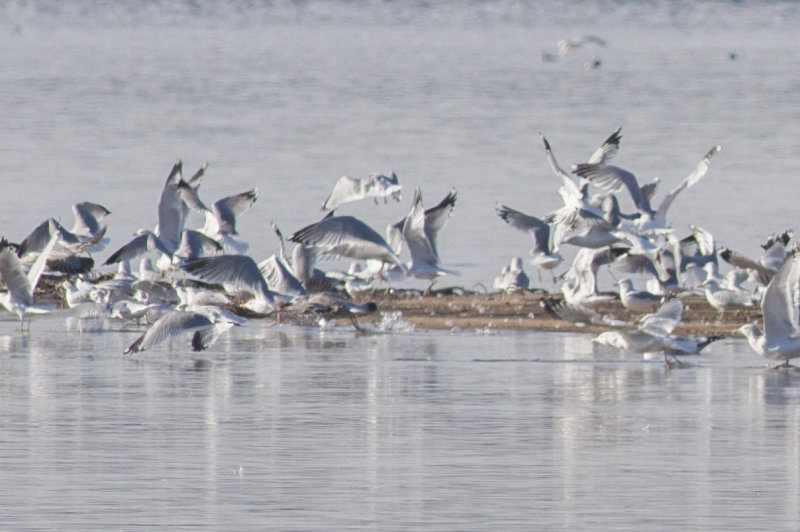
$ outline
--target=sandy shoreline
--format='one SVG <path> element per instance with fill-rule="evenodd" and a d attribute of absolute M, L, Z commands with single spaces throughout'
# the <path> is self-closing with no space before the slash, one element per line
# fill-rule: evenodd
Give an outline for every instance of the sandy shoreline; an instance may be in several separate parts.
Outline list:
<path fill-rule="evenodd" d="M 356 294 L 354 299 L 359 302 L 374 301 L 378 307 L 378 313 L 362 317 L 358 321 L 369 322 L 380 322 L 382 313 L 400 312 L 404 320 L 421 329 L 450 329 L 457 327 L 464 330 L 479 329 L 502 329 L 598 333 L 608 328 L 569 322 L 556 318 L 539 304 L 543 298 L 561 298 L 560 294 L 550 294 L 542 292 L 528 292 L 511 294 L 472 292 L 456 288 L 434 290 L 428 297 L 415 290 L 367 291 Z M 702 295 L 691 294 L 681 298 L 684 303 L 683 317 L 675 332 L 679 334 L 692 334 L 733 336 L 741 325 L 761 320 L 761 312 L 758 305 L 735 311 L 726 312 L 722 320 L 717 320 L 717 311 L 710 306 Z M 54 302 L 63 307 L 63 291 L 59 288 L 62 278 L 44 276 L 37 290 L 37 302 Z M 628 312 L 616 298 L 593 308 L 599 313 L 621 320 L 633 321 L 642 316 Z"/>
<path fill-rule="evenodd" d="M 602 332 L 605 328 L 563 321 L 553 316 L 539 304 L 544 297 L 560 297 L 560 295 L 527 292 L 507 295 L 498 293 L 474 293 L 457 290 L 443 290 L 424 297 L 417 292 L 399 290 L 390 294 L 365 292 L 358 294 L 355 300 L 376 302 L 381 313 L 401 311 L 403 319 L 421 328 L 436 329 L 449 329 L 457 326 L 463 329 L 481 329 L 486 328 L 550 331 Z M 679 334 L 724 335 L 733 336 L 741 325 L 762 319 L 758 305 L 740 310 L 726 312 L 722 320 L 717 320 L 717 311 L 709 305 L 703 296 L 692 294 L 682 298 L 684 305 L 683 317 L 675 332 Z M 617 298 L 594 308 L 598 312 L 621 320 L 634 321 L 642 315 L 632 314 L 623 307 Z"/>

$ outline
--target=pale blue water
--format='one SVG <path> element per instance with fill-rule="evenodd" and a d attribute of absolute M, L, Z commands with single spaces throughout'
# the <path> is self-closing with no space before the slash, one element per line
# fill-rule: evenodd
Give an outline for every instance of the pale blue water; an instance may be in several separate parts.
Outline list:
<path fill-rule="evenodd" d="M 795 158 L 799 135 L 800 50 L 796 47 L 800 8 L 795 2 L 576 2 L 354 2 L 218 2 L 208 6 L 185 2 L 7 2 L 0 4 L 2 234 L 18 240 L 49 215 L 71 224 L 70 205 L 87 199 L 109 206 L 112 246 L 155 221 L 155 202 L 172 162 L 181 157 L 188 169 L 211 163 L 202 191 L 208 200 L 259 186 L 261 197 L 239 226 L 259 260 L 276 250 L 270 220 L 288 233 L 318 218 L 320 206 L 338 176 L 396 171 L 407 189 L 403 203 L 350 205 L 341 211 L 361 216 L 379 229 L 406 213 L 412 185 L 419 184 L 430 205 L 456 186 L 459 203 L 439 242 L 444 265 L 462 272 L 440 284 L 487 285 L 509 258 L 527 254 L 529 239 L 510 230 L 493 212 L 497 201 L 539 216 L 559 206 L 558 183 L 544 160 L 538 133 L 546 134 L 563 166 L 585 159 L 610 132 L 623 125 L 623 143 L 616 162 L 645 179 L 661 177 L 663 194 L 682 179 L 713 144 L 724 145 L 705 179 L 677 199 L 670 212 L 679 233 L 692 222 L 714 232 L 719 243 L 754 255 L 766 234 L 793 226 L 796 215 Z M 326 332 L 249 323 L 200 356 L 188 355 L 183 341 L 129 359 L 120 354 L 139 331 L 80 332 L 58 315 L 34 321 L 31 337 L 21 337 L 13 320 L 0 322 L 0 522 L 8 529 L 345 529 L 730 529 L 795 530 L 798 519 L 798 377 L 795 371 L 772 371 L 738 339 L 719 343 L 685 369 L 667 372 L 661 363 L 592 349 L 588 336 L 532 333 L 421 332 L 356 337 L 348 330 Z M 557 40 L 592 33 L 609 41 L 608 48 L 579 50 L 556 64 L 541 61 Z M 583 69 L 598 56 L 600 69 Z"/>

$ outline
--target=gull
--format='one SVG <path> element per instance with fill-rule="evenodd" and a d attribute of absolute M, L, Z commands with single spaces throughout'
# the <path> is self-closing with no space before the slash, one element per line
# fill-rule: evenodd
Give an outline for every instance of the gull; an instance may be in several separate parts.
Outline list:
<path fill-rule="evenodd" d="M 377 204 L 377 199 L 383 197 L 385 202 L 389 196 L 399 202 L 402 187 L 396 174 L 392 172 L 390 176 L 375 173 L 365 178 L 359 179 L 344 175 L 336 183 L 333 190 L 322 206 L 322 211 L 332 211 L 344 203 L 358 201 L 371 196 Z"/>
<path fill-rule="evenodd" d="M 567 40 L 559 40 L 557 44 L 559 55 L 563 56 L 573 50 L 581 47 L 586 44 L 591 43 L 604 48 L 608 43 L 603 39 L 594 35 L 587 35 Z"/>
<path fill-rule="evenodd" d="M 629 250 L 612 262 L 610 267 L 614 272 L 628 275 L 639 274 L 647 276 L 646 287 L 648 291 L 658 296 L 662 296 L 669 292 L 683 291 L 678 282 L 674 261 L 670 250 L 661 250 L 654 259 L 645 254 L 633 253 Z"/>
<path fill-rule="evenodd" d="M 756 273 L 760 283 L 766 286 L 775 274 L 777 269 L 765 266 L 759 261 L 754 260 L 742 254 L 727 248 L 721 248 L 719 254 L 722 259 L 736 268 L 747 270 Z"/>
<path fill-rule="evenodd" d="M 220 240 L 227 251 L 241 254 L 247 251 L 249 245 L 234 237 L 238 236 L 237 225 L 237 217 L 249 210 L 258 198 L 258 188 L 253 189 L 239 194 L 228 196 L 214 202 L 211 209 L 205 209 L 205 226 L 199 231 L 215 240 Z"/>
<path fill-rule="evenodd" d="M 522 259 L 519 257 L 514 257 L 509 265 L 505 265 L 501 270 L 501 274 L 494 279 L 494 288 L 507 293 L 511 293 L 520 291 L 524 292 L 529 289 L 530 280 L 523 270 L 522 265 Z"/>
<path fill-rule="evenodd" d="M 761 302 L 764 325 L 763 333 L 756 324 L 746 324 L 739 328 L 738 332 L 745 336 L 752 350 L 765 358 L 784 361 L 783 366 L 789 367 L 789 360 L 800 356 L 800 329 L 798 329 L 800 292 L 800 249 L 794 248 L 787 256 L 767 287 Z"/>
<path fill-rule="evenodd" d="M 214 306 L 221 307 L 225 305 L 230 305 L 231 301 L 227 294 L 218 290 L 210 288 L 208 285 L 195 281 L 185 280 L 175 284 L 174 288 L 178 297 L 178 307 Z"/>
<path fill-rule="evenodd" d="M 322 291 L 331 289 L 338 282 L 329 275 L 313 266 L 316 261 L 316 251 L 314 247 L 301 244 L 296 244 L 290 257 L 286 254 L 284 236 L 275 223 L 270 223 L 279 240 L 280 248 L 280 253 L 278 259 L 288 271 L 302 286 L 303 290 L 308 291 Z"/>
<path fill-rule="evenodd" d="M 379 260 L 386 263 L 393 263 L 399 266 L 401 270 L 405 271 L 405 267 L 399 258 L 383 238 L 374 230 L 362 221 L 352 216 L 334 216 L 330 214 L 318 222 L 307 226 L 294 233 L 288 240 L 313 247 L 318 254 L 338 256 L 364 260 L 371 259 Z"/>
<path fill-rule="evenodd" d="M 260 270 L 271 289 L 282 296 L 289 298 L 304 295 L 307 293 L 305 286 L 298 278 L 295 274 L 292 262 L 287 255 L 285 249 L 285 241 L 282 233 L 276 224 L 272 221 L 271 226 L 279 240 L 279 257 L 274 254 L 258 264 Z M 308 274 L 305 274 L 307 279 Z"/>
<path fill-rule="evenodd" d="M 602 217 L 590 212 L 582 211 L 580 219 L 571 232 L 565 233 L 558 244 L 570 244 L 577 247 L 602 248 L 628 241 L 637 242 L 641 239 L 632 237 L 628 232 L 620 230 Z"/>
<path fill-rule="evenodd" d="M 559 60 L 559 58 L 566 56 L 571 51 L 590 43 L 594 44 L 600 47 L 605 47 L 608 43 L 603 39 L 594 35 L 585 35 L 587 36 L 578 37 L 567 40 L 557 40 L 555 53 L 547 50 L 542 50 L 542 59 L 547 62 L 555 62 Z M 599 60 L 594 61 L 599 62 Z"/>
<path fill-rule="evenodd" d="M 358 331 L 364 331 L 356 319 L 360 316 L 376 312 L 378 308 L 375 302 L 358 303 L 354 302 L 343 294 L 337 292 L 323 291 L 296 298 L 293 302 L 281 310 L 281 316 L 287 317 L 291 321 L 304 322 L 304 318 L 311 317 L 322 326 L 325 322 L 342 318 L 348 319 Z"/>
<path fill-rule="evenodd" d="M 75 216 L 75 222 L 70 232 L 79 237 L 95 237 L 102 229 L 100 222 L 111 213 L 106 207 L 92 202 L 82 202 L 73 205 L 72 209 Z"/>
<path fill-rule="evenodd" d="M 65 229 L 59 222 L 52 218 L 48 218 L 34 229 L 18 246 L 17 253 L 23 266 L 29 266 L 47 245 L 53 236 L 57 237 L 56 245 L 49 254 L 46 268 L 51 271 L 69 274 L 88 273 L 94 266 L 94 259 L 83 254 L 95 248 L 104 239 L 105 233 L 105 228 L 101 228 L 96 235 L 88 237 L 80 237 Z"/>
<path fill-rule="evenodd" d="M 191 346 L 194 351 L 199 351 L 208 348 L 224 332 L 234 326 L 243 324 L 245 320 L 215 306 L 200 306 L 189 309 L 177 309 L 166 313 L 153 323 L 144 334 L 139 337 L 124 351 L 125 355 L 140 352 L 150 348 L 172 337 L 187 334 L 192 334 Z"/>
<path fill-rule="evenodd" d="M 557 190 L 565 205 L 545 217 L 544 222 L 555 224 L 554 247 L 557 250 L 565 232 L 574 229 L 579 219 L 589 215 L 595 215 L 602 218 L 602 211 L 588 202 L 588 182 L 582 179 L 578 183 L 559 166 L 553 154 L 549 142 L 540 132 L 540 137 L 543 143 L 547 160 L 552 170 L 562 181 L 562 186 Z M 611 159 L 617 153 L 621 136 L 621 128 L 617 128 L 589 158 L 590 164 L 601 164 Z"/>
<path fill-rule="evenodd" d="M 228 291 L 243 290 L 253 294 L 254 298 L 243 306 L 258 313 L 269 313 L 277 308 L 275 293 L 270 290 L 267 283 L 256 262 L 249 255 L 237 255 L 225 254 L 188 260 L 180 267 L 185 271 L 207 282 L 223 284 Z"/>
<path fill-rule="evenodd" d="M 745 290 L 739 290 L 726 288 L 722 288 L 716 279 L 711 278 L 703 282 L 701 285 L 704 289 L 705 296 L 709 304 L 719 312 L 717 320 L 722 319 L 725 311 L 730 308 L 736 308 L 744 306 L 748 307 L 753 305 L 751 294 Z"/>
<path fill-rule="evenodd" d="M 655 212 L 644 212 L 636 224 L 641 231 L 667 228 L 667 222 L 666 218 L 667 212 L 672 203 L 679 193 L 685 189 L 693 187 L 698 182 L 706 175 L 710 164 L 711 158 L 723 148 L 719 145 L 716 145 L 706 153 L 702 160 L 698 163 L 689 175 L 678 185 L 669 192 L 661 201 Z"/>
<path fill-rule="evenodd" d="M 265 260 L 259 263 L 258 266 L 271 291 L 276 293 L 289 299 L 299 296 L 305 295 L 307 292 L 302 283 L 296 278 L 289 265 L 288 265 L 274 254 Z"/>
<path fill-rule="evenodd" d="M 149 252 L 154 252 L 160 257 L 164 258 L 171 261 L 175 248 L 171 248 L 155 233 L 148 230 L 141 229 L 136 234 L 136 236 L 109 256 L 104 263 L 105 266 L 123 261 L 129 261 L 141 256 Z"/>
<path fill-rule="evenodd" d="M 104 265 L 112 264 L 121 260 L 130 260 L 150 251 L 158 252 L 163 268 L 172 261 L 173 255 L 180 245 L 189 206 L 200 208 L 205 208 L 196 196 L 196 188 L 182 179 L 182 162 L 178 161 L 173 166 L 166 180 L 157 204 L 158 220 L 154 231 L 139 230 L 134 238 L 114 253 L 105 261 Z M 199 186 L 199 177 L 203 175 L 205 166 L 194 176 L 198 181 L 195 185 Z"/>
<path fill-rule="evenodd" d="M 156 304 L 146 304 L 128 299 L 123 299 L 116 302 L 111 305 L 111 317 L 117 319 L 139 323 L 143 321 L 148 324 L 152 324 L 169 312 L 176 310 L 171 306 Z"/>
<path fill-rule="evenodd" d="M 493 289 L 500 291 L 505 291 L 509 285 L 508 278 L 509 280 L 510 265 L 505 265 L 501 267 L 500 275 L 496 276 L 493 282 Z"/>
<path fill-rule="evenodd" d="M 178 304 L 179 298 L 176 288 L 170 283 L 160 280 L 139 280 L 132 283 L 131 287 L 134 291 L 134 298 L 138 301 L 148 304 L 163 304 L 173 306 Z"/>
<path fill-rule="evenodd" d="M 158 221 L 154 233 L 171 252 L 178 247 L 185 220 L 184 200 L 182 199 L 180 189 L 189 187 L 182 178 L 182 162 L 178 161 L 173 166 L 166 180 L 157 204 Z"/>
<path fill-rule="evenodd" d="M 571 166 L 571 172 L 599 187 L 614 193 L 627 189 L 638 211 L 642 214 L 651 215 L 655 214 L 650 205 L 647 189 L 643 190 L 634 174 L 622 168 L 616 166 L 605 164 L 605 161 L 599 162 L 589 162 Z"/>
<path fill-rule="evenodd" d="M 653 353 L 663 353 L 665 362 L 669 366 L 675 364 L 682 366 L 676 355 L 696 354 L 712 343 L 725 337 L 718 335 L 711 336 L 679 335 L 672 334 L 681 319 L 683 304 L 679 299 L 671 299 L 664 302 L 656 313 L 643 317 L 638 324 L 614 319 L 596 312 L 579 304 L 572 304 L 552 298 L 540 299 L 540 305 L 556 317 L 565 321 L 603 327 L 612 329 L 601 333 L 591 342 L 615 348 L 622 351 L 647 355 Z"/>
<path fill-rule="evenodd" d="M 550 246 L 550 226 L 539 218 L 525 214 L 521 212 L 506 206 L 498 204 L 496 210 L 498 216 L 512 227 L 518 230 L 529 233 L 533 240 L 533 247 L 530 252 L 532 256 L 531 263 L 539 268 L 551 270 L 558 266 L 563 261 L 563 257 Z"/>
<path fill-rule="evenodd" d="M 199 231 L 186 229 L 182 232 L 179 246 L 173 255 L 173 259 L 184 260 L 222 253 L 223 251 L 223 245 L 216 240 Z"/>
<path fill-rule="evenodd" d="M 623 351 L 642 354 L 663 352 L 665 357 L 665 362 L 669 365 L 668 355 L 677 364 L 682 365 L 675 355 L 688 354 L 697 354 L 705 347 L 711 343 L 722 338 L 722 336 L 710 336 L 672 335 L 673 331 L 681 319 L 683 308 L 682 302 L 678 299 L 671 299 L 664 302 L 655 313 L 648 315 L 641 319 L 638 325 L 627 324 L 615 326 L 613 330 L 604 332 L 595 337 L 591 342 L 616 348 Z"/>
<path fill-rule="evenodd" d="M 725 337 L 720 335 L 705 336 L 699 335 L 675 335 L 661 336 L 635 330 L 614 330 L 601 333 L 591 341 L 597 344 L 615 348 L 621 351 L 646 355 L 652 353 L 662 352 L 665 358 L 665 362 L 668 366 L 672 365 L 668 357 L 679 366 L 683 365 L 675 356 L 699 354 L 706 346 Z"/>
<path fill-rule="evenodd" d="M 202 183 L 206 171 L 209 163 L 205 163 L 192 177 L 185 181 L 183 185 L 178 188 L 183 202 L 182 209 L 182 217 L 185 221 L 191 209 L 192 210 L 202 213 L 208 210 L 199 197 L 199 187 Z"/>
<path fill-rule="evenodd" d="M 344 289 L 346 293 L 352 297 L 358 292 L 369 289 L 374 283 L 377 273 L 369 269 L 365 268 L 363 263 L 359 262 L 352 262 L 349 266 L 344 279 Z"/>
<path fill-rule="evenodd" d="M 787 253 L 787 247 L 793 235 L 792 230 L 788 230 L 780 235 L 775 236 L 774 234 L 769 236 L 767 241 L 762 246 L 763 252 L 759 260 L 760 263 L 767 268 L 777 270 L 783 261 Z"/>
<path fill-rule="evenodd" d="M 652 311 L 659 307 L 663 297 L 644 290 L 634 290 L 633 283 L 630 279 L 623 279 L 619 281 L 619 287 L 620 299 L 624 307 L 635 312 L 647 312 Z"/>
<path fill-rule="evenodd" d="M 713 235 L 708 231 L 698 226 L 690 225 L 691 235 L 683 239 L 679 243 L 678 248 L 680 269 L 680 273 L 684 274 L 690 264 L 694 264 L 696 269 L 701 270 L 709 262 L 717 264 L 717 251 Z"/>
<path fill-rule="evenodd" d="M 163 274 L 153 265 L 152 260 L 148 257 L 142 257 L 139 263 L 138 274 L 138 280 L 157 280 L 163 278 Z M 121 261 L 124 262 L 129 262 L 127 261 Z"/>
<path fill-rule="evenodd" d="M 438 205 L 428 210 L 424 209 L 421 191 L 416 187 L 410 211 L 403 221 L 402 236 L 411 257 L 410 261 L 401 268 L 406 276 L 430 280 L 431 284 L 425 292 L 429 292 L 438 276 L 457 273 L 441 267 L 438 251 L 438 234 L 449 218 L 454 208 L 457 196 L 455 190 L 451 191 Z"/>
<path fill-rule="evenodd" d="M 555 317 L 564 321 L 575 323 L 608 327 L 627 327 L 632 325 L 628 322 L 614 319 L 608 316 L 599 314 L 599 313 L 579 303 L 571 303 L 565 300 L 560 300 L 554 297 L 546 297 L 539 300 L 539 305 Z"/>
<path fill-rule="evenodd" d="M 55 245 L 58 237 L 53 235 L 48 243 L 40 253 L 28 272 L 24 273 L 20 260 L 5 240 L 1 241 L 2 249 L 0 253 L 0 277 L 9 291 L 0 293 L 0 305 L 10 312 L 16 313 L 20 319 L 20 326 L 23 327 L 26 315 L 47 313 L 51 309 L 34 304 L 34 292 L 44 269 L 48 256 Z"/>
<path fill-rule="evenodd" d="M 505 291 L 524 291 L 528 290 L 530 283 L 529 278 L 523 269 L 521 257 L 516 257 L 511 260 L 509 272 L 509 284 Z"/>
<path fill-rule="evenodd" d="M 73 308 L 79 304 L 89 302 L 99 303 L 103 300 L 110 304 L 112 304 L 119 300 L 133 297 L 134 293 L 133 282 L 132 278 L 125 279 L 116 277 L 96 282 L 91 282 L 79 277 L 73 281 L 69 278 L 65 279 L 62 285 L 65 295 L 65 301 L 68 308 Z"/>
<path fill-rule="evenodd" d="M 626 251 L 625 249 L 607 247 L 598 249 L 588 248 L 582 248 L 577 252 L 569 269 L 563 276 L 564 281 L 561 286 L 561 291 L 566 301 L 572 304 L 589 305 L 600 302 L 607 301 L 612 297 L 598 294 L 597 275 L 600 266 L 609 264 Z"/>

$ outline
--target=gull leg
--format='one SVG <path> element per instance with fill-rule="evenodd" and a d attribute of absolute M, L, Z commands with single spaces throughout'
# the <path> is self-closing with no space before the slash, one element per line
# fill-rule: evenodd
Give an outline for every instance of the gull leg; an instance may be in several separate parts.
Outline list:
<path fill-rule="evenodd" d="M 425 290 L 423 294 L 425 296 L 429 296 L 433 287 L 437 280 L 437 279 L 438 278 L 434 277 L 431 282 L 430 284 Z"/>
<path fill-rule="evenodd" d="M 367 330 L 360 326 L 360 325 L 355 315 L 351 314 L 350 315 L 350 320 L 354 327 L 355 327 L 357 334 L 367 334 L 368 332 Z"/>
<path fill-rule="evenodd" d="M 683 368 L 684 366 L 683 364 L 674 354 L 665 352 L 665 362 L 667 369 L 679 368 Z"/>

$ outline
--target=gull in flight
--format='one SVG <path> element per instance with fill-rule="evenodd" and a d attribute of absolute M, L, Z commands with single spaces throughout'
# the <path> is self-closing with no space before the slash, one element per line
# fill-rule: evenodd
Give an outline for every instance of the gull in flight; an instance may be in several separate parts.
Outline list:
<path fill-rule="evenodd" d="M 587 35 L 576 38 L 559 40 L 556 44 L 556 48 L 555 53 L 547 50 L 542 50 L 542 59 L 547 62 L 555 62 L 569 53 L 574 50 L 582 47 L 588 44 L 593 44 L 599 47 L 606 47 L 608 43 L 603 39 L 594 35 Z M 594 61 L 599 62 L 599 60 Z"/>
<path fill-rule="evenodd" d="M 723 148 L 719 144 L 707 152 L 703 158 L 686 178 L 663 198 L 655 211 L 651 213 L 644 212 L 636 224 L 641 231 L 659 229 L 663 229 L 668 226 L 666 216 L 668 210 L 672 203 L 679 193 L 685 189 L 693 187 L 698 182 L 706 175 L 710 164 L 711 158 Z"/>
<path fill-rule="evenodd" d="M 188 211 L 185 199 L 187 191 L 197 193 L 195 189 L 182 179 L 182 162 L 178 161 L 173 166 L 162 189 L 157 206 L 157 223 L 154 231 L 138 230 L 133 239 L 113 253 L 103 264 L 107 265 L 126 260 L 130 260 L 150 251 L 155 251 L 159 253 L 162 263 L 166 264 L 172 260 L 172 255 L 179 247 L 186 217 Z M 195 196 L 192 201 L 198 200 Z"/>
<path fill-rule="evenodd" d="M 218 339 L 221 334 L 234 326 L 242 325 L 246 320 L 214 306 L 198 306 L 191 309 L 177 309 L 166 313 L 153 323 L 144 334 L 139 337 L 124 351 L 125 355 L 143 351 L 161 343 L 170 338 L 181 335 L 192 334 L 191 345 L 193 351 L 198 351 L 206 349 Z"/>
<path fill-rule="evenodd" d="M 67 230 L 53 218 L 49 218 L 37 226 L 18 246 L 17 255 L 24 267 L 30 266 L 48 244 L 53 236 L 57 238 L 55 246 L 48 255 L 48 261 L 45 268 L 49 271 L 72 274 L 88 273 L 94 266 L 94 259 L 82 254 L 96 248 L 104 239 L 106 228 L 101 228 L 94 236 L 78 236 Z"/>
<path fill-rule="evenodd" d="M 696 354 L 711 343 L 722 338 L 722 336 L 710 336 L 676 335 L 672 334 L 681 319 L 683 309 L 683 305 L 680 299 L 670 299 L 663 303 L 655 313 L 647 315 L 639 321 L 638 325 L 613 322 L 607 322 L 613 329 L 600 334 L 591 341 L 595 343 L 612 347 L 622 351 L 641 354 L 658 353 L 663 353 L 666 365 L 671 366 L 669 358 L 678 366 L 682 365 L 675 355 Z"/>
<path fill-rule="evenodd" d="M 561 291 L 566 301 L 572 304 L 590 305 L 610 300 L 612 296 L 600 295 L 598 291 L 597 275 L 600 267 L 611 263 L 624 253 L 627 249 L 611 248 L 606 247 L 597 249 L 589 248 L 579 248 L 568 271 L 562 276 L 564 280 L 561 286 Z"/>
<path fill-rule="evenodd" d="M 351 216 L 335 216 L 331 213 L 320 221 L 300 229 L 289 238 L 290 241 L 313 247 L 319 255 L 331 255 L 363 260 L 373 259 L 388 263 L 393 263 L 399 266 L 401 270 L 406 271 L 405 267 L 394 251 L 387 243 L 383 237 L 361 220 Z"/>
<path fill-rule="evenodd" d="M 164 241 L 153 232 L 148 230 L 139 230 L 134 238 L 120 248 L 107 258 L 103 265 L 114 264 L 123 261 L 129 261 L 149 252 L 155 252 L 161 257 L 171 260 L 173 251 L 168 248 Z"/>
<path fill-rule="evenodd" d="M 562 186 L 557 190 L 565 205 L 544 217 L 544 222 L 554 224 L 554 250 L 557 250 L 564 237 L 565 233 L 576 228 L 579 221 L 594 218 L 603 218 L 603 212 L 589 202 L 588 193 L 588 181 L 581 179 L 577 182 L 559 166 L 553 154 L 549 142 L 540 132 L 540 137 L 544 145 L 546 157 L 552 170 L 562 181 Z M 617 128 L 589 158 L 589 164 L 603 164 L 615 156 L 618 151 L 621 138 L 621 128 Z"/>
<path fill-rule="evenodd" d="M 377 203 L 378 198 L 382 198 L 386 201 L 390 197 L 399 202 L 402 188 L 396 175 L 393 171 L 390 176 L 379 174 L 372 174 L 368 177 L 359 179 L 348 176 L 342 176 L 336 183 L 333 190 L 322 206 L 322 211 L 331 211 L 344 203 L 358 201 L 370 197 Z"/>
<path fill-rule="evenodd" d="M 72 209 L 75 216 L 75 222 L 70 232 L 79 237 L 90 238 L 95 236 L 103 230 L 100 223 L 103 219 L 111 213 L 106 207 L 92 202 L 82 202 L 77 204 L 73 205 Z"/>
<path fill-rule="evenodd" d="M 655 213 L 651 207 L 647 189 L 640 186 L 636 177 L 633 173 L 616 166 L 590 162 L 571 166 L 573 173 L 599 187 L 614 193 L 627 189 L 636 207 L 640 214 L 653 216 Z"/>
<path fill-rule="evenodd" d="M 243 290 L 253 294 L 254 298 L 246 303 L 244 307 L 259 313 L 269 313 L 277 308 L 276 295 L 269 287 L 257 263 L 249 255 L 234 255 L 228 254 L 192 259 L 184 262 L 181 268 L 185 271 L 207 282 L 223 284 L 227 291 L 232 292 Z"/>
<path fill-rule="evenodd" d="M 411 209 L 406 217 L 402 220 L 401 234 L 411 256 L 410 262 L 404 266 L 406 276 L 430 280 L 431 284 L 425 292 L 429 292 L 438 276 L 457 273 L 441 267 L 438 251 L 438 235 L 452 213 L 457 199 L 456 191 L 452 190 L 442 201 L 433 208 L 425 210 L 420 189 L 416 187 Z M 394 226 L 395 230 L 400 222 Z"/>
<path fill-rule="evenodd" d="M 0 243 L 3 247 L 0 253 L 0 278 L 6 284 L 8 291 L 0 294 L 0 305 L 10 312 L 14 312 L 19 316 L 21 328 L 27 314 L 40 314 L 48 312 L 50 308 L 34 305 L 34 292 L 44 269 L 48 257 L 59 237 L 54 234 L 34 262 L 27 274 L 23 272 L 22 266 L 17 256 L 5 240 Z"/>
<path fill-rule="evenodd" d="M 234 237 L 238 236 L 237 225 L 237 217 L 249 210 L 258 198 L 258 188 L 253 189 L 239 194 L 228 196 L 214 202 L 210 210 L 201 205 L 201 209 L 205 215 L 205 226 L 199 231 L 212 239 L 220 241 L 227 252 L 243 254 L 247 251 L 249 245 Z"/>
<path fill-rule="evenodd" d="M 674 331 L 681 319 L 683 310 L 683 303 L 677 298 L 666 300 L 656 312 L 645 316 L 636 324 L 610 318 L 581 305 L 577 305 L 545 297 L 539 304 L 549 312 L 562 320 L 612 329 L 599 334 L 591 342 L 618 349 L 622 351 L 641 354 L 664 353 L 666 363 L 670 365 L 669 357 L 680 367 L 680 362 L 674 355 L 696 354 L 711 343 L 724 337 L 712 336 L 674 335 Z"/>
<path fill-rule="evenodd" d="M 764 326 L 764 332 L 755 324 L 745 324 L 737 330 L 745 336 L 752 350 L 765 358 L 785 361 L 782 365 L 788 367 L 790 359 L 800 357 L 800 330 L 798 326 L 800 311 L 798 304 L 800 300 L 800 248 L 794 248 L 786 257 L 766 288 L 761 303 Z"/>
<path fill-rule="evenodd" d="M 531 263 L 540 268 L 550 270 L 554 269 L 563 261 L 563 257 L 557 252 L 553 250 L 550 244 L 550 226 L 539 218 L 525 214 L 521 212 L 506 206 L 497 204 L 496 209 L 497 215 L 512 227 L 521 231 L 529 233 L 533 240 L 533 247 L 530 252 L 532 256 Z"/>

